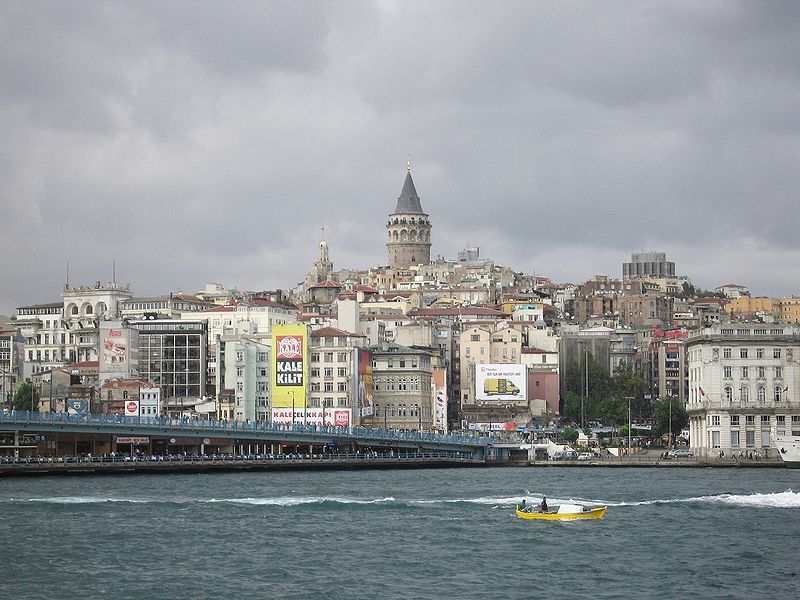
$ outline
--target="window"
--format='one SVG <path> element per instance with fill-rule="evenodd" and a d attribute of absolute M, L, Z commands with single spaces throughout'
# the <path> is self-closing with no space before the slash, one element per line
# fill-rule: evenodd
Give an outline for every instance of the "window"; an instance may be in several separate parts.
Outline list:
<path fill-rule="evenodd" d="M 730 402 L 732 399 L 732 389 L 730 386 L 726 386 L 723 391 L 724 398 L 725 400 Z"/>
<path fill-rule="evenodd" d="M 347 390 L 347 382 L 341 381 L 337 383 L 337 391 L 340 392 L 346 392 Z"/>
<path fill-rule="evenodd" d="M 766 391 L 764 386 L 758 386 L 757 389 L 757 401 L 762 403 L 765 401 L 766 397 Z"/>
<path fill-rule="evenodd" d="M 334 353 L 332 352 L 325 352 L 324 357 L 324 361 L 327 363 L 333 362 L 334 358 Z"/>
<path fill-rule="evenodd" d="M 324 382 L 324 392 L 333 392 L 333 382 Z"/>
<path fill-rule="evenodd" d="M 477 334 L 472 334 L 470 337 L 470 341 L 480 341 L 480 336 Z"/>
<path fill-rule="evenodd" d="M 746 427 L 750 428 L 754 427 L 755 421 L 755 416 L 753 415 L 746 415 L 745 418 L 745 423 Z"/>
<path fill-rule="evenodd" d="M 712 415 L 711 420 L 711 425 L 714 426 L 719 426 L 720 424 L 720 416 L 718 415 Z"/>
<path fill-rule="evenodd" d="M 782 390 L 780 386 L 775 386 L 773 392 L 773 401 L 776 402 L 781 402 L 782 398 Z"/>
<path fill-rule="evenodd" d="M 312 353 L 310 358 L 310 362 L 314 363 L 315 362 L 319 362 L 320 356 L 320 354 L 318 353 Z"/>
<path fill-rule="evenodd" d="M 347 353 L 341 352 L 340 351 L 337 355 L 337 361 L 340 362 L 347 362 Z"/>
<path fill-rule="evenodd" d="M 741 379 L 748 379 L 749 375 L 749 369 L 747 366 L 743 366 L 742 368 L 741 366 L 740 373 Z"/>
<path fill-rule="evenodd" d="M 337 376 L 341 377 L 345 377 L 347 375 L 347 371 L 346 367 L 339 367 L 337 370 Z"/>
<path fill-rule="evenodd" d="M 736 431 L 731 431 L 730 434 L 730 444 L 732 448 L 735 448 L 739 446 L 739 432 L 738 430 Z"/>
<path fill-rule="evenodd" d="M 324 370 L 324 377 L 328 378 L 332 378 L 333 376 L 333 367 L 325 367 Z"/>
<path fill-rule="evenodd" d="M 773 358 L 776 359 L 780 359 L 781 357 L 781 349 L 779 348 L 773 348 Z"/>
<path fill-rule="evenodd" d="M 755 446 L 755 431 L 753 430 L 747 430 L 746 433 L 746 447 L 750 448 Z"/>
<path fill-rule="evenodd" d="M 730 418 L 731 423 L 731 427 L 738 427 L 740 418 L 739 415 L 731 415 Z"/>
<path fill-rule="evenodd" d="M 320 372 L 319 368 L 311 368 L 310 371 L 310 376 L 313 377 L 318 377 L 320 376 Z"/>
<path fill-rule="evenodd" d="M 740 348 L 740 358 L 745 359 L 749 358 L 748 357 L 748 349 L 746 348 Z"/>
<path fill-rule="evenodd" d="M 759 359 L 763 359 L 764 357 L 764 348 L 757 348 L 756 351 L 756 358 Z"/>
<path fill-rule="evenodd" d="M 757 367 L 757 378 L 760 379 L 764 379 L 766 376 L 766 369 L 764 366 L 761 366 Z"/>
<path fill-rule="evenodd" d="M 775 367 L 774 368 L 774 378 L 777 379 L 782 379 L 782 367 L 778 366 L 777 366 Z"/>
<path fill-rule="evenodd" d="M 728 379 L 732 378 L 732 367 L 730 366 L 723 366 L 723 378 Z"/>
<path fill-rule="evenodd" d="M 749 387 L 745 385 L 743 387 L 742 385 L 740 392 L 741 402 L 745 403 L 750 401 L 749 400 Z"/>
<path fill-rule="evenodd" d="M 730 348 L 723 348 L 723 358 L 728 359 L 732 357 L 732 349 Z"/>

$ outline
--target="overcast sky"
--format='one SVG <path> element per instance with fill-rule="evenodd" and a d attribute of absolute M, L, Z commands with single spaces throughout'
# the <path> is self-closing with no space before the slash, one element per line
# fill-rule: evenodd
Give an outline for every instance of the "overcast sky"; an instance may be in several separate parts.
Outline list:
<path fill-rule="evenodd" d="M 682 273 L 704 288 L 739 282 L 757 295 L 800 295 L 800 109 L 800 2 L 575 2 L 357 1 L 305 2 L 58 2 L 6 0 L 0 4 L 0 314 L 13 314 L 20 305 L 59 301 L 68 268 L 71 285 L 110 281 L 115 259 L 117 280 L 140 296 L 201 289 L 205 280 L 243 289 L 290 288 L 303 279 L 315 259 L 323 225 L 335 268 L 386 264 L 385 224 L 401 190 L 409 156 L 417 190 L 432 223 L 432 254 L 453 258 L 465 245 L 480 245 L 482 256 L 518 270 L 577 284 L 599 273 L 617 277 L 633 251 L 664 251 Z"/>

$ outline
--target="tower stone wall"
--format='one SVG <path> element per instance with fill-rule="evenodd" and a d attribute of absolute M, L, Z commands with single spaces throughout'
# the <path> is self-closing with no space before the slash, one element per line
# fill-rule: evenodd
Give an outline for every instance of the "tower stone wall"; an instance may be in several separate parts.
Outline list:
<path fill-rule="evenodd" d="M 395 269 L 405 269 L 412 265 L 430 263 L 431 237 L 431 224 L 428 218 L 428 214 L 424 213 L 411 176 L 409 168 L 395 211 L 389 217 L 387 225 L 387 249 L 389 266 Z"/>

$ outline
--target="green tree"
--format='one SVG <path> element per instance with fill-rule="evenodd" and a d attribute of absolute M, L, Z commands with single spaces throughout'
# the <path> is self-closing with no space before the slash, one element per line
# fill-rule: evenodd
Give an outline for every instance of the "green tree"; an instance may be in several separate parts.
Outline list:
<path fill-rule="evenodd" d="M 581 414 L 581 405 L 582 399 L 581 395 L 575 393 L 569 390 L 566 394 L 564 404 L 564 416 L 572 422 L 579 422 Z"/>
<path fill-rule="evenodd" d="M 39 393 L 34 387 L 32 382 L 25 382 L 15 391 L 12 403 L 13 408 L 17 410 L 32 411 L 37 410 L 39 398 Z"/>
<path fill-rule="evenodd" d="M 689 417 L 684 405 L 678 398 L 668 396 L 659 398 L 656 403 L 655 416 L 654 434 L 659 437 L 667 433 L 672 432 L 673 437 L 688 425 L 689 421 Z"/>
<path fill-rule="evenodd" d="M 570 444 L 575 442 L 578 438 L 579 434 L 577 430 L 568 426 L 564 428 L 562 435 L 563 439 Z"/>

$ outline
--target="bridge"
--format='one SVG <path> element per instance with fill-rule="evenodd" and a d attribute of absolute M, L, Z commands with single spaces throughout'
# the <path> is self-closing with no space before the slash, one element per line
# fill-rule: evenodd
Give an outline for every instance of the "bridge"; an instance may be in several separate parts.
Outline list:
<path fill-rule="evenodd" d="M 117 415 L 49 413 L 14 411 L 0 412 L 0 432 L 6 432 L 6 438 L 13 436 L 13 445 L 8 443 L 0 444 L 0 451 L 13 448 L 18 452 L 24 448 L 33 456 L 38 455 L 38 446 L 19 440 L 42 439 L 63 434 L 90 435 L 105 442 L 103 447 L 111 448 L 111 442 L 133 444 L 136 439 L 146 440 L 152 454 L 154 440 L 158 440 L 158 448 L 165 454 L 171 445 L 193 445 L 200 448 L 200 454 L 204 454 L 205 446 L 226 446 L 234 448 L 234 453 L 250 454 L 255 446 L 255 452 L 280 452 L 283 446 L 303 447 L 309 450 L 331 448 L 364 449 L 401 452 L 442 453 L 485 462 L 487 457 L 488 439 L 481 436 L 373 429 L 364 427 L 346 427 L 297 425 L 283 425 L 267 423 L 201 419 L 158 417 L 128 417 Z"/>

